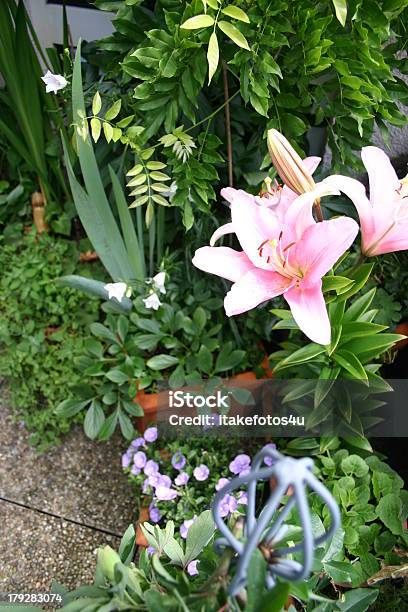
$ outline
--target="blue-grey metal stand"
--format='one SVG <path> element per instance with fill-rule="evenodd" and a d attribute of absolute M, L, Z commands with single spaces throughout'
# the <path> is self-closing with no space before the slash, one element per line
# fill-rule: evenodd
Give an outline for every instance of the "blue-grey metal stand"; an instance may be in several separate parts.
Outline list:
<path fill-rule="evenodd" d="M 249 473 L 235 478 L 223 487 L 215 497 L 212 508 L 215 522 L 223 537 L 217 540 L 216 545 L 218 551 L 228 546 L 235 550 L 238 560 L 236 572 L 229 588 L 230 595 L 235 596 L 246 585 L 248 566 L 255 548 L 261 543 L 269 547 L 278 540 L 285 519 L 293 507 L 297 507 L 301 526 L 303 530 L 303 542 L 291 547 L 279 548 L 273 547 L 273 561 L 268 564 L 267 586 L 270 590 L 276 585 L 276 576 L 288 581 L 303 580 L 309 576 L 312 568 L 314 548 L 331 538 L 340 524 L 340 513 L 336 502 L 331 494 L 312 473 L 313 461 L 309 458 L 297 459 L 283 455 L 271 447 L 266 446 L 255 456 Z M 247 487 L 248 503 L 242 542 L 233 534 L 220 514 L 220 506 L 225 495 Z M 315 539 L 313 535 L 310 510 L 307 499 L 307 486 L 321 497 L 326 504 L 331 516 L 331 525 L 324 534 Z M 261 480 L 268 480 L 272 478 L 276 484 L 267 502 L 257 517 L 255 513 L 257 483 Z M 302 551 L 302 563 L 284 557 Z M 279 510 L 283 498 L 288 492 L 289 487 L 292 493 L 285 505 Z M 265 458 L 270 458 L 273 464 L 266 468 L 264 463 Z"/>

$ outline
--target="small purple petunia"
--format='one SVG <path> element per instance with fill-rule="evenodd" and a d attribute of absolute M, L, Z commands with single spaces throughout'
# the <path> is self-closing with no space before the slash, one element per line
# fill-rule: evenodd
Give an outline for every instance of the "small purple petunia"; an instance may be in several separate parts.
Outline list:
<path fill-rule="evenodd" d="M 158 463 L 153 460 L 148 460 L 145 465 L 143 470 L 146 476 L 153 476 L 153 475 L 158 473 L 159 469 L 159 467 Z"/>
<path fill-rule="evenodd" d="M 158 481 L 156 486 L 160 485 L 165 487 L 170 488 L 172 484 L 171 478 L 169 476 L 165 475 L 158 474 Z"/>
<path fill-rule="evenodd" d="M 206 465 L 202 464 L 200 465 L 194 469 L 193 474 L 196 480 L 199 481 L 205 481 L 208 477 L 210 472 L 208 467 Z"/>
<path fill-rule="evenodd" d="M 231 481 L 227 478 L 223 478 L 223 477 L 219 479 L 215 486 L 216 491 L 220 491 L 226 484 L 230 482 Z"/>
<path fill-rule="evenodd" d="M 219 507 L 220 509 L 220 515 L 221 517 L 225 517 L 232 513 L 237 509 L 238 503 L 236 499 L 236 498 L 229 494 L 227 494 L 223 498 Z"/>
<path fill-rule="evenodd" d="M 192 519 L 188 519 L 184 521 L 180 527 L 180 536 L 184 539 L 188 538 L 187 537 L 188 531 L 195 521 L 197 517 L 195 515 Z"/>
<path fill-rule="evenodd" d="M 187 567 L 187 573 L 191 576 L 199 575 L 197 574 L 199 573 L 197 567 L 197 566 L 200 561 L 198 560 L 194 560 L 189 563 Z"/>
<path fill-rule="evenodd" d="M 159 509 L 155 506 L 151 506 L 149 510 L 149 515 L 152 522 L 155 523 L 159 522 L 161 518 L 161 514 Z"/>
<path fill-rule="evenodd" d="M 135 466 L 140 469 L 144 468 L 146 464 L 146 459 L 147 461 L 146 455 L 143 451 L 139 451 L 135 453 L 133 461 Z"/>
<path fill-rule="evenodd" d="M 135 449 L 137 449 L 140 447 L 145 445 L 145 441 L 144 438 L 140 437 L 138 438 L 137 438 L 131 442 L 131 447 Z"/>
<path fill-rule="evenodd" d="M 230 471 L 234 474 L 241 474 L 244 470 L 248 470 L 250 466 L 251 460 L 249 456 L 245 454 L 238 454 L 229 465 Z"/>
<path fill-rule="evenodd" d="M 243 470 L 239 472 L 239 477 L 242 477 L 248 475 L 250 472 L 251 471 L 249 467 L 248 468 L 244 468 Z"/>
<path fill-rule="evenodd" d="M 185 472 L 180 472 L 176 478 L 175 479 L 175 485 L 179 486 L 183 486 L 186 485 L 189 480 L 189 475 Z"/>
<path fill-rule="evenodd" d="M 151 427 L 147 429 L 146 429 L 144 433 L 144 440 L 147 442 L 151 443 L 156 441 L 158 436 L 157 427 Z"/>
<path fill-rule="evenodd" d="M 264 464 L 270 467 L 276 462 L 276 459 L 275 459 L 271 457 L 265 457 L 264 460 Z M 271 450 L 276 450 L 276 444 L 272 443 L 268 443 L 264 448 L 273 449 Z"/>
<path fill-rule="evenodd" d="M 186 464 L 186 459 L 184 455 L 179 451 L 177 451 L 173 456 L 171 462 L 173 467 L 178 470 L 182 470 Z"/>
<path fill-rule="evenodd" d="M 132 459 L 133 453 L 129 452 L 129 449 L 127 452 L 122 455 L 122 468 L 124 469 L 129 467 L 131 463 Z"/>
<path fill-rule="evenodd" d="M 152 546 L 148 546 L 146 550 L 147 554 L 149 555 L 153 555 L 156 551 L 156 549 Z"/>
<path fill-rule="evenodd" d="M 139 475 L 141 470 L 135 465 L 133 465 L 131 469 L 131 474 L 136 476 Z"/>
<path fill-rule="evenodd" d="M 169 501 L 174 499 L 178 495 L 177 491 L 171 488 L 162 485 L 158 485 L 155 490 L 155 495 L 159 501 Z"/>
<path fill-rule="evenodd" d="M 245 505 L 249 504 L 248 503 L 248 497 L 246 492 L 244 491 L 240 491 L 237 498 L 238 504 Z"/>

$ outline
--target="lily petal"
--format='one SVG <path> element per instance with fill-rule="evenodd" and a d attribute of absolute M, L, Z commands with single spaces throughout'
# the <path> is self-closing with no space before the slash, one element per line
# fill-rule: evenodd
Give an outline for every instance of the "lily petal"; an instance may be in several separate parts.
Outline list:
<path fill-rule="evenodd" d="M 221 277 L 229 280 L 233 282 L 237 281 L 249 270 L 253 269 L 253 265 L 244 252 L 236 251 L 228 247 L 201 247 L 195 253 L 192 262 L 197 268 L 204 271 Z"/>
<path fill-rule="evenodd" d="M 253 268 L 247 272 L 241 279 L 233 284 L 224 301 L 224 305 L 227 316 L 237 315 L 252 309 L 262 303 L 274 297 L 280 295 L 290 287 L 293 281 L 275 272 Z"/>
<path fill-rule="evenodd" d="M 305 230 L 300 242 L 295 245 L 293 253 L 290 254 L 291 262 L 296 264 L 303 271 L 304 277 L 303 283 L 308 286 L 313 285 L 319 281 L 332 267 L 340 257 L 352 244 L 358 232 L 358 225 L 353 219 L 346 217 L 341 217 L 317 223 Z"/>
<path fill-rule="evenodd" d="M 362 147 L 361 156 L 369 177 L 370 193 L 370 200 L 374 208 L 379 208 L 386 207 L 388 201 L 393 199 L 396 191 L 400 186 L 400 182 L 388 156 L 380 148 L 372 146 Z"/>
<path fill-rule="evenodd" d="M 319 344 L 328 345 L 331 340 L 331 328 L 326 306 L 321 287 L 321 281 L 307 288 L 302 286 L 292 287 L 283 294 L 290 307 L 293 317 L 300 328 L 310 340 Z"/>
<path fill-rule="evenodd" d="M 372 206 L 366 195 L 366 191 L 364 185 L 355 179 L 340 175 L 331 175 L 321 182 L 326 183 L 338 189 L 350 198 L 355 206 L 359 215 L 363 237 L 363 241 L 368 244 L 370 237 L 374 231 L 374 218 Z"/>
<path fill-rule="evenodd" d="M 259 248 L 266 240 L 278 238 L 281 227 L 281 223 L 273 210 L 265 207 L 259 206 L 254 202 L 254 198 L 244 192 L 240 191 L 238 196 L 234 196 L 231 205 L 231 214 L 234 230 L 243 249 L 253 264 L 259 268 L 269 270 L 271 266 L 259 255 Z"/>
<path fill-rule="evenodd" d="M 286 225 L 291 227 L 294 232 L 294 239 L 299 240 L 308 227 L 316 225 L 313 215 L 313 207 L 314 203 L 318 198 L 329 195 L 339 195 L 340 192 L 333 186 L 322 182 L 317 184 L 315 189 L 313 191 L 307 192 L 297 197 L 296 199 L 287 211 L 284 220 Z"/>
<path fill-rule="evenodd" d="M 228 223 L 218 227 L 213 234 L 210 240 L 210 246 L 214 246 L 214 245 L 219 239 L 221 237 L 227 234 L 234 233 L 233 223 Z"/>
<path fill-rule="evenodd" d="M 314 173 L 321 161 L 321 157 L 315 156 L 309 156 L 302 160 L 307 170 L 312 174 Z"/>
<path fill-rule="evenodd" d="M 371 246 L 369 253 L 370 256 L 375 256 L 408 249 L 408 220 L 400 221 L 393 226 L 386 234 L 382 236 L 377 245 Z"/>

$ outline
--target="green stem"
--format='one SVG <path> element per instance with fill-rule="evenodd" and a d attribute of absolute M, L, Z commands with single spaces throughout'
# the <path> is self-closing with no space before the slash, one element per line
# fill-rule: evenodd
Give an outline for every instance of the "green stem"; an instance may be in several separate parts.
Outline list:
<path fill-rule="evenodd" d="M 164 207 L 159 205 L 157 216 L 157 266 L 159 269 L 163 255 L 164 230 L 165 222 L 165 211 Z"/>
<path fill-rule="evenodd" d="M 142 259 L 142 267 L 144 276 L 146 276 L 146 263 L 145 259 L 144 240 L 143 223 L 142 214 L 142 210 L 140 206 L 136 208 L 136 216 L 137 232 L 140 250 L 140 254 Z"/>
<path fill-rule="evenodd" d="M 149 276 L 152 277 L 154 272 L 154 256 L 156 236 L 156 213 L 151 220 L 149 228 Z"/>

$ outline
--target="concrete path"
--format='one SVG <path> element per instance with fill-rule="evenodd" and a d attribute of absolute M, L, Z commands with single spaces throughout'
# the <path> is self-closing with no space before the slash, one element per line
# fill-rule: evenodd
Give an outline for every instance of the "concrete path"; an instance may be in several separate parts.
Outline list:
<path fill-rule="evenodd" d="M 121 454 L 126 443 L 118 436 L 108 442 L 96 443 L 88 440 L 78 427 L 64 439 L 62 445 L 40 456 L 28 444 L 28 434 L 14 423 L 7 402 L 0 403 L 0 593 L 19 592 L 49 592 L 53 578 L 71 589 L 91 580 L 95 565 L 95 553 L 98 546 L 107 543 L 117 547 L 121 535 L 135 518 L 134 494 L 121 470 Z"/>

